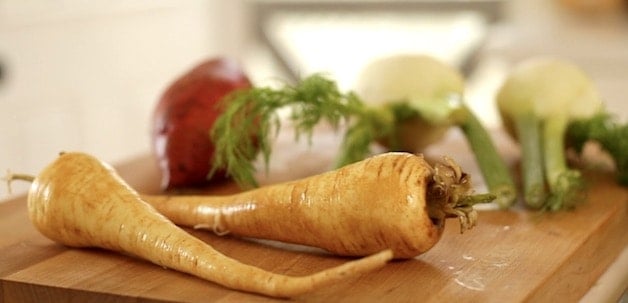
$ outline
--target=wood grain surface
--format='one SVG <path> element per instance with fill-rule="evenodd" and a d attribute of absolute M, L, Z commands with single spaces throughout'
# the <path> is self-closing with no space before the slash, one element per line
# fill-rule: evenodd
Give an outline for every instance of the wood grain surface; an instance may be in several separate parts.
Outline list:
<path fill-rule="evenodd" d="M 306 302 L 574 302 L 584 295 L 628 243 L 628 191 L 616 185 L 608 174 L 588 174 L 588 200 L 573 211 L 541 214 L 529 211 L 519 206 L 507 211 L 485 210 L 480 212 L 478 227 L 461 235 L 456 221 L 449 222 L 441 241 L 430 251 L 412 260 L 392 262 L 378 271 L 293 299 Z M 54 243 L 37 232 L 28 219 L 24 196 L 0 205 L 0 302 L 267 302 L 275 299 L 226 289 L 216 284 L 154 265 L 135 258 L 97 249 L 70 249 Z M 316 249 L 273 242 L 215 236 L 208 231 L 189 231 L 229 256 L 271 271 L 292 275 L 302 275 L 347 262 L 346 258 L 335 257 Z M 157 173 L 152 157 L 138 157 L 118 167 L 120 175 L 141 192 L 152 193 L 159 191 Z M 222 193 L 236 190 L 233 186 L 227 185 L 216 190 Z"/>

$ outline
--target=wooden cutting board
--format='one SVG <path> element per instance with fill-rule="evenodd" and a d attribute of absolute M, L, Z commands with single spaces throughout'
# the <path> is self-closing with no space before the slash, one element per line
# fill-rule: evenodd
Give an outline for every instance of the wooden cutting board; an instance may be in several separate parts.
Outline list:
<path fill-rule="evenodd" d="M 441 241 L 430 251 L 412 260 L 393 262 L 379 270 L 294 299 L 307 302 L 573 302 L 582 297 L 628 243 L 628 190 L 617 186 L 608 174 L 587 175 L 589 183 L 588 201 L 573 211 L 548 214 L 541 214 L 518 207 L 508 211 L 485 210 L 480 212 L 478 227 L 461 235 L 456 221 L 449 222 Z M 97 249 L 70 249 L 54 243 L 37 232 L 28 221 L 24 196 L 0 205 L 0 302 L 266 302 L 274 299 L 227 289 L 218 285 L 133 258 Z M 205 231 L 189 231 L 229 256 L 271 271 L 291 275 L 303 275 L 346 262 L 345 258 L 334 257 L 315 249 L 278 243 L 238 239 L 229 236 L 219 237 Z M 140 157 L 118 167 L 120 175 L 141 192 L 152 193 L 158 191 L 157 171 L 152 157 Z M 220 188 L 221 192 L 234 191 L 233 185 Z"/>

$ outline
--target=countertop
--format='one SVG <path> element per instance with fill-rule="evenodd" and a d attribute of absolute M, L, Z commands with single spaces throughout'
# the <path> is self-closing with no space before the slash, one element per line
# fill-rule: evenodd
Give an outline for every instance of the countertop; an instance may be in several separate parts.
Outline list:
<path fill-rule="evenodd" d="M 411 301 L 421 298 L 423 302 L 497 302 L 550 301 L 573 302 L 583 298 L 592 302 L 617 300 L 626 284 L 625 261 L 616 261 L 618 256 L 625 253 L 628 242 L 628 190 L 618 187 L 608 173 L 586 173 L 589 184 L 588 200 L 575 210 L 553 214 L 540 214 L 518 206 L 508 211 L 482 210 L 479 214 L 479 224 L 472 230 L 460 235 L 456 221 L 448 223 L 441 241 L 431 250 L 411 260 L 394 262 L 377 271 L 298 297 L 294 301 L 321 302 L 344 300 L 360 302 Z M 0 229 L 5 234 L 0 241 L 0 282 L 2 286 L 0 296 L 6 302 L 36 302 L 96 299 L 112 302 L 157 302 L 161 301 L 202 302 L 209 300 L 222 302 L 247 301 L 261 302 L 274 301 L 270 298 L 230 290 L 210 282 L 156 266 L 134 258 L 96 249 L 70 249 L 54 243 L 37 232 L 28 220 L 24 196 L 0 205 Z M 206 231 L 188 231 L 231 257 L 275 272 L 293 275 L 302 275 L 346 262 L 345 258 L 335 257 L 315 249 L 278 243 L 216 236 Z M 313 154 L 294 150 L 270 169 L 273 176 L 262 181 L 272 183 L 326 169 L 323 163 L 330 163 L 324 152 Z M 122 178 L 142 193 L 158 193 L 158 173 L 152 156 L 144 156 L 116 166 Z M 432 151 L 433 155 L 445 152 L 457 159 L 473 175 L 475 169 L 455 133 L 449 142 Z M 233 184 L 215 188 L 209 192 L 224 194 L 235 191 Z M 596 281 L 605 273 L 615 275 L 600 283 Z M 305 158 L 317 164 L 295 166 L 297 162 L 306 163 Z"/>

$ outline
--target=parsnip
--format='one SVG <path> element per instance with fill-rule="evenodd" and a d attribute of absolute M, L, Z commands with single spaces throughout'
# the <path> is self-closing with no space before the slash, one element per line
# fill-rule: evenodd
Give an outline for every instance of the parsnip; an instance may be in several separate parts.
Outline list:
<path fill-rule="evenodd" d="M 133 255 L 159 265 L 194 275 L 230 288 L 277 297 L 292 297 L 327 285 L 336 283 L 350 276 L 361 274 L 381 267 L 392 258 L 392 252 L 385 249 L 371 256 L 357 260 L 307 276 L 293 277 L 273 273 L 245 264 L 221 254 L 209 245 L 178 227 L 141 199 L 138 194 L 117 175 L 111 167 L 89 155 L 81 153 L 63 153 L 34 179 L 28 195 L 28 210 L 30 219 L 39 231 L 47 237 L 59 243 L 73 247 L 97 247 Z"/>
<path fill-rule="evenodd" d="M 191 227 L 212 229 L 219 234 L 229 233 L 240 236 L 282 241 L 319 247 L 338 255 L 363 256 L 391 248 L 396 258 L 411 258 L 427 251 L 440 240 L 446 217 L 459 217 L 462 231 L 474 226 L 477 215 L 472 204 L 494 200 L 492 195 L 468 195 L 471 189 L 470 178 L 451 160 L 431 167 L 422 157 L 408 153 L 385 153 L 329 172 L 303 179 L 259 188 L 228 196 L 143 196 L 143 198 L 176 224 Z"/>

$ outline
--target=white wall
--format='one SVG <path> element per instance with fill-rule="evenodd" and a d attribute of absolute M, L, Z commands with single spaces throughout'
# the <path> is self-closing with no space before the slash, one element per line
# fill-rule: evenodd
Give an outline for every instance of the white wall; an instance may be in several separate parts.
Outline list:
<path fill-rule="evenodd" d="M 203 58 L 224 53 L 237 56 L 241 27 L 238 22 L 242 7 L 240 1 L 167 0 L 149 1 L 86 1 L 0 0 L 0 59 L 5 70 L 5 76 L 0 82 L 0 175 L 8 169 L 17 172 L 36 173 L 62 150 L 83 150 L 94 154 L 107 161 L 115 162 L 149 151 L 149 124 L 152 108 L 166 85 L 181 73 Z M 28 186 L 15 183 L 14 193 L 22 193 Z M 0 185 L 0 200 L 7 197 L 5 187 Z"/>

